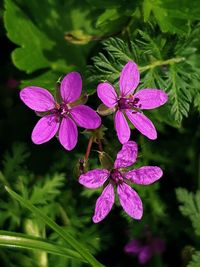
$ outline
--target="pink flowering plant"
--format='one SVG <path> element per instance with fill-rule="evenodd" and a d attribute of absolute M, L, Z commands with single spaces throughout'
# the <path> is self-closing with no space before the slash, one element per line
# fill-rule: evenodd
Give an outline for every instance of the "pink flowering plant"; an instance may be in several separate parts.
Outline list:
<path fill-rule="evenodd" d="M 115 162 L 113 167 L 111 170 L 103 169 L 97 169 L 89 171 L 83 174 L 79 178 L 79 183 L 83 185 L 88 188 L 94 189 L 102 186 L 106 184 L 99 198 L 97 199 L 94 216 L 93 217 L 93 222 L 97 223 L 104 219 L 108 214 L 112 208 L 115 198 L 115 186 L 117 191 L 117 192 L 121 206 L 128 215 L 134 219 L 138 220 L 142 218 L 143 212 L 143 207 L 142 202 L 139 196 L 135 190 L 129 186 L 130 183 L 142 185 L 147 185 L 151 184 L 160 179 L 163 173 L 160 167 L 154 166 L 145 166 L 135 169 L 126 171 L 126 168 L 129 167 L 136 162 L 138 152 L 138 148 L 137 144 L 133 141 L 129 141 L 123 145 L 121 150 L 117 154 Z"/>
<path fill-rule="evenodd" d="M 152 184 L 161 178 L 163 174 L 162 168 L 155 166 L 143 166 L 139 168 L 131 168 L 136 161 L 138 154 L 138 144 L 134 141 L 130 141 L 130 130 L 126 117 L 128 118 L 139 131 L 150 139 L 157 139 L 157 133 L 153 124 L 142 112 L 142 110 L 155 108 L 165 104 L 168 98 L 166 93 L 159 89 L 143 89 L 133 94 L 139 83 L 140 79 L 138 68 L 135 62 L 129 61 L 123 68 L 120 77 L 120 94 L 116 92 L 112 85 L 107 82 L 100 83 L 97 88 L 98 97 L 103 101 L 103 108 L 109 112 L 115 112 L 115 127 L 119 141 L 122 143 L 122 148 L 117 154 L 112 167 L 88 170 L 88 162 L 92 145 L 95 141 L 98 145 L 100 162 L 104 154 L 102 143 L 104 136 L 105 127 L 101 126 L 101 119 L 95 110 L 84 104 L 84 98 L 81 98 L 82 84 L 81 75 L 77 72 L 68 73 L 59 83 L 56 99 L 47 89 L 35 86 L 29 86 L 22 89 L 20 93 L 21 100 L 41 117 L 34 128 L 31 137 L 34 144 L 41 144 L 47 142 L 56 135 L 59 141 L 64 148 L 69 151 L 74 149 L 78 141 L 78 133 L 77 126 L 84 128 L 89 136 L 89 140 L 84 159 L 79 159 L 79 183 L 85 187 L 91 189 L 103 188 L 101 194 L 97 200 L 95 208 L 94 215 L 92 219 L 94 223 L 98 223 L 104 219 L 108 215 L 112 208 L 115 201 L 115 192 L 124 211 L 132 218 L 139 221 L 143 215 L 143 206 L 141 198 L 136 191 L 131 186 L 132 184 L 143 185 L 148 185 Z M 101 115 L 100 109 L 98 110 Z"/>
<path fill-rule="evenodd" d="M 200 5 L 198 0 L 188 1 L 175 0 L 109 1 L 104 0 L 66 1 L 47 0 L 41 1 L 3 0 L 0 4 L 1 71 L 0 90 L 0 267 L 137 267 L 144 265 L 151 267 L 200 267 L 200 145 L 200 86 Z"/>
<path fill-rule="evenodd" d="M 52 138 L 58 133 L 58 138 L 62 146 L 67 150 L 72 150 L 76 146 L 78 139 L 78 133 L 77 126 L 79 126 L 88 129 L 94 129 L 99 127 L 101 123 L 101 119 L 97 113 L 92 109 L 88 106 L 80 104 L 77 105 L 75 101 L 79 99 L 81 95 L 82 87 L 82 80 L 80 74 L 76 72 L 71 72 L 64 77 L 61 82 L 59 91 L 60 95 L 60 102 L 58 103 L 50 93 L 46 89 L 34 86 L 30 86 L 23 89 L 20 93 L 20 98 L 28 107 L 37 112 L 43 112 L 44 116 L 40 119 L 34 128 L 32 132 L 32 141 L 36 144 L 41 144 L 47 142 Z"/>
<path fill-rule="evenodd" d="M 76 72 L 72 72 L 66 75 L 61 81 L 59 85 L 57 99 L 46 89 L 34 86 L 29 86 L 21 90 L 20 95 L 21 100 L 30 108 L 42 117 L 35 126 L 32 132 L 32 141 L 36 144 L 41 144 L 47 142 L 57 135 L 62 146 L 69 151 L 74 149 L 78 140 L 78 134 L 77 125 L 91 131 L 92 130 L 88 145 L 84 159 L 79 161 L 79 170 L 80 172 L 79 183 L 88 188 L 95 189 L 103 186 L 103 190 L 96 202 L 95 210 L 92 222 L 97 223 L 103 220 L 111 210 L 115 201 L 115 189 L 120 203 L 125 212 L 133 219 L 140 220 L 143 215 L 143 206 L 142 201 L 138 194 L 131 186 L 131 184 L 148 185 L 152 184 L 162 177 L 163 173 L 161 168 L 157 166 L 145 166 L 134 169 L 130 168 L 136 161 L 138 153 L 138 144 L 134 141 L 129 141 L 130 137 L 130 129 L 125 117 L 126 115 L 129 119 L 139 131 L 150 139 L 154 139 L 158 136 L 156 130 L 152 122 L 142 113 L 141 109 L 150 109 L 158 107 L 164 104 L 167 100 L 167 95 L 162 90 L 156 89 L 143 89 L 132 95 L 139 83 L 139 73 L 138 68 L 135 62 L 130 61 L 124 66 L 120 76 L 120 94 L 118 96 L 114 88 L 109 83 L 105 82 L 98 85 L 97 90 L 98 96 L 111 111 L 116 111 L 115 118 L 115 127 L 119 141 L 123 144 L 121 149 L 117 154 L 112 167 L 108 169 L 103 168 L 86 171 L 86 164 L 89 158 L 93 141 L 98 142 L 99 152 L 103 153 L 101 140 L 103 136 L 101 132 L 101 118 L 96 112 L 88 106 L 84 105 L 81 100 L 82 80 L 80 74 Z M 93 131 L 98 128 L 100 130 Z"/>
<path fill-rule="evenodd" d="M 168 96 L 163 90 L 150 88 L 142 89 L 133 94 L 133 93 L 138 86 L 140 81 L 140 75 L 137 64 L 133 61 L 129 61 L 123 68 L 120 75 L 119 84 L 120 91 L 118 95 L 115 89 L 110 83 L 106 82 L 100 83 L 97 88 L 97 92 L 98 96 L 106 107 L 108 107 L 111 111 L 115 112 L 114 121 L 115 127 L 119 141 L 123 144 L 127 142 L 130 138 L 130 129 L 126 117 L 127 117 L 134 126 L 144 135 L 150 139 L 153 140 L 157 138 L 157 132 L 153 123 L 143 114 L 143 110 L 153 109 L 159 107 L 163 105 L 167 102 Z"/>

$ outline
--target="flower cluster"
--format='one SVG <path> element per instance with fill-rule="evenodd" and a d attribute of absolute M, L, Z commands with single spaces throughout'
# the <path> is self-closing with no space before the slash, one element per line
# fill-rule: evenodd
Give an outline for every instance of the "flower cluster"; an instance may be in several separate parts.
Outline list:
<path fill-rule="evenodd" d="M 131 188 L 129 183 L 148 185 L 159 179 L 162 175 L 162 170 L 156 166 L 144 166 L 140 168 L 127 171 L 126 168 L 135 163 L 138 151 L 137 144 L 133 141 L 129 141 L 131 132 L 126 118 L 144 135 L 152 140 L 157 138 L 157 132 L 152 122 L 143 114 L 142 110 L 153 109 L 165 104 L 168 98 L 166 93 L 159 89 L 154 89 L 150 88 L 142 89 L 133 94 L 140 81 L 140 74 L 137 66 L 133 61 L 129 61 L 122 70 L 119 81 L 120 92 L 118 94 L 113 86 L 107 82 L 100 83 L 97 88 L 97 93 L 105 108 L 109 110 L 109 113 L 115 113 L 114 118 L 115 127 L 119 141 L 123 145 L 121 150 L 118 153 L 112 169 L 95 169 L 82 174 L 79 178 L 79 182 L 86 187 L 91 188 L 97 188 L 105 185 L 101 195 L 97 200 L 93 220 L 96 223 L 104 219 L 110 211 L 114 203 L 115 195 L 114 188 L 116 187 L 120 203 L 126 213 L 135 219 L 141 219 L 143 212 L 143 207 L 142 202 L 136 191 Z M 60 84 L 58 101 L 46 89 L 34 86 L 30 86 L 21 90 L 20 95 L 21 100 L 30 108 L 40 114 L 42 117 L 35 126 L 32 133 L 32 141 L 36 144 L 41 144 L 46 142 L 57 135 L 62 146 L 67 150 L 71 150 L 77 145 L 78 135 L 77 125 L 86 129 L 95 129 L 101 126 L 101 118 L 93 109 L 83 104 L 79 100 L 81 96 L 82 82 L 80 74 L 76 72 L 71 72 L 64 77 Z M 99 110 L 99 114 L 102 115 Z"/>

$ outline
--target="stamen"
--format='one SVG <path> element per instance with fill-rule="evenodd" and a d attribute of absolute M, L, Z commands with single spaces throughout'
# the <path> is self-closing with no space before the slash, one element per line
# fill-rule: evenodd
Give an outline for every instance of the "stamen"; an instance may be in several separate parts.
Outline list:
<path fill-rule="evenodd" d="M 133 95 L 131 95 L 127 98 L 120 98 L 118 101 L 118 105 L 119 109 L 132 109 L 133 111 L 133 113 L 141 112 L 140 110 L 141 106 L 140 102 L 139 104 L 140 99 L 136 97 L 135 99 Z"/>
<path fill-rule="evenodd" d="M 124 180 L 122 175 L 120 171 L 117 169 L 113 169 L 111 172 L 111 173 L 110 177 L 113 182 L 117 185 L 122 184 Z"/>
<path fill-rule="evenodd" d="M 63 117 L 67 114 L 69 114 L 69 110 L 68 105 L 67 105 L 64 103 L 58 104 L 60 103 L 55 103 L 55 108 L 50 111 L 50 113 L 55 115 L 59 122 L 59 119 Z"/>

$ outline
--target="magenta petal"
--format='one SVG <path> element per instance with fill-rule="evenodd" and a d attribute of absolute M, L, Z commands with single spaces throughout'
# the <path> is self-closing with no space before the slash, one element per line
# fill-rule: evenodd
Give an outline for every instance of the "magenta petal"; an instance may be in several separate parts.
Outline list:
<path fill-rule="evenodd" d="M 136 191 L 131 188 L 130 186 L 125 183 L 123 183 L 118 185 L 117 190 L 119 197 L 120 203 L 126 213 L 133 218 L 138 220 L 141 219 L 143 212 L 143 207 L 142 202 L 139 196 L 136 192 Z"/>
<path fill-rule="evenodd" d="M 121 96 L 126 96 L 131 93 L 136 89 L 138 85 L 140 80 L 140 76 L 139 72 L 138 67 L 133 61 L 129 61 L 123 68 L 123 69 L 120 76 L 120 88 Z"/>
<path fill-rule="evenodd" d="M 139 240 L 135 239 L 133 240 L 132 240 L 128 243 L 126 245 L 124 249 L 125 252 L 128 253 L 138 254 L 140 252 L 141 248 L 141 242 Z"/>
<path fill-rule="evenodd" d="M 143 246 L 140 251 L 138 257 L 140 265 L 141 264 L 146 264 L 151 258 L 153 253 L 151 247 L 148 245 L 144 246 Z"/>
<path fill-rule="evenodd" d="M 123 173 L 124 176 L 131 181 L 136 184 L 139 184 L 148 185 L 153 183 L 162 177 L 163 173 L 162 169 L 156 166 L 143 166 L 143 167 L 129 171 L 125 173 Z"/>
<path fill-rule="evenodd" d="M 79 177 L 79 183 L 83 185 L 88 188 L 97 188 L 103 185 L 104 183 L 108 178 L 110 174 L 110 172 L 108 170 L 104 169 L 97 169 L 89 171 L 87 173 L 83 174 Z"/>
<path fill-rule="evenodd" d="M 114 168 L 123 168 L 128 167 L 135 163 L 137 158 L 138 151 L 138 147 L 135 141 L 129 141 L 123 145 L 121 150 L 117 153 L 117 155 L 116 159 L 114 163 Z"/>
<path fill-rule="evenodd" d="M 138 104 L 141 105 L 140 109 L 153 109 L 158 107 L 166 103 L 168 99 L 168 98 L 167 94 L 163 91 L 158 89 L 143 89 L 139 91 L 134 95 L 135 98 L 139 98 L 139 100 Z"/>
<path fill-rule="evenodd" d="M 70 111 L 70 113 L 73 118 L 77 124 L 81 127 L 88 129 L 95 129 L 99 127 L 101 123 L 101 119 L 99 115 L 94 110 L 89 107 L 85 105 L 80 105 L 73 107 Z"/>
<path fill-rule="evenodd" d="M 59 131 L 59 140 L 62 145 L 65 149 L 70 151 L 71 150 L 76 146 L 78 138 L 78 132 L 76 124 L 74 123 L 72 119 L 66 116 L 62 119 Z"/>
<path fill-rule="evenodd" d="M 60 89 L 61 96 L 65 103 L 70 103 L 76 100 L 80 97 L 82 89 L 82 80 L 80 74 L 77 72 L 71 72 L 65 76 L 61 82 Z"/>
<path fill-rule="evenodd" d="M 132 111 L 126 111 L 126 114 L 129 119 L 131 122 L 135 127 L 138 130 L 144 135 L 150 139 L 153 140 L 157 138 L 157 133 L 155 127 L 151 121 L 142 113 L 136 112 L 138 113 L 132 113 Z"/>
<path fill-rule="evenodd" d="M 32 141 L 36 144 L 41 144 L 49 141 L 55 135 L 58 130 L 59 126 L 59 123 L 54 115 L 46 115 L 39 120 L 35 126 L 32 132 Z"/>
<path fill-rule="evenodd" d="M 118 110 L 115 115 L 114 119 L 115 127 L 119 141 L 123 144 L 127 142 L 130 138 L 130 129 L 126 119 L 123 113 L 119 110 Z"/>
<path fill-rule="evenodd" d="M 104 82 L 105 83 L 100 83 L 97 88 L 97 92 L 98 96 L 105 105 L 110 108 L 115 106 L 117 102 L 117 94 L 113 86 L 108 83 Z"/>
<path fill-rule="evenodd" d="M 38 87 L 32 86 L 24 88 L 20 92 L 20 97 L 23 102 L 30 108 L 33 110 L 40 112 L 43 112 L 48 111 L 54 108 L 55 105 L 55 101 L 53 97 L 46 89 Z"/>
<path fill-rule="evenodd" d="M 95 208 L 95 212 L 93 218 L 93 222 L 96 223 L 97 223 L 104 219 L 108 214 L 112 208 L 112 207 L 114 203 L 115 194 L 114 193 L 114 189 L 112 184 L 108 184 L 103 191 L 99 198 L 97 199 Z"/>

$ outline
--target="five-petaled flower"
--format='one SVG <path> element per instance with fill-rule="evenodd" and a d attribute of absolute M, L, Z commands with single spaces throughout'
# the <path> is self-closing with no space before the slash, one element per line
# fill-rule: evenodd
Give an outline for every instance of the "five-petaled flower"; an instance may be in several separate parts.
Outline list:
<path fill-rule="evenodd" d="M 137 144 L 133 141 L 129 141 L 123 145 L 121 150 L 118 153 L 114 165 L 113 169 L 109 170 L 105 169 L 99 169 L 91 170 L 84 174 L 79 177 L 79 183 L 83 185 L 88 188 L 97 188 L 102 186 L 106 181 L 108 182 L 99 198 L 97 199 L 93 221 L 97 223 L 104 219 L 108 214 L 111 210 L 114 203 L 115 196 L 114 189 L 116 185 L 117 191 L 119 198 L 120 203 L 126 213 L 133 218 L 138 220 L 141 219 L 143 212 L 143 207 L 142 202 L 138 194 L 127 184 L 130 182 L 137 184 L 149 185 L 157 180 L 162 176 L 163 172 L 159 167 L 155 166 L 144 166 L 140 168 L 127 171 L 126 172 L 124 168 L 131 166 L 136 161 L 138 150 Z"/>
<path fill-rule="evenodd" d="M 101 119 L 97 113 L 94 110 L 87 106 L 82 104 L 76 105 L 75 101 L 81 96 L 82 86 L 82 80 L 80 74 L 76 72 L 71 72 L 65 76 L 61 82 L 60 87 L 60 96 L 61 100 L 59 104 L 54 98 L 46 89 L 34 86 L 30 86 L 23 89 L 20 93 L 20 98 L 28 107 L 37 112 L 44 112 L 44 116 L 40 119 L 34 128 L 32 134 L 32 141 L 36 144 L 40 144 L 44 143 L 48 141 L 55 136 L 58 131 L 59 140 L 63 147 L 68 150 L 72 150 L 76 146 L 78 138 L 78 134 L 77 125 L 84 128 L 89 129 L 94 129 L 99 127 L 101 123 Z"/>
<path fill-rule="evenodd" d="M 116 113 L 114 119 L 115 127 L 119 141 L 123 144 L 127 142 L 130 138 L 130 129 L 126 119 L 126 116 L 137 129 L 144 135 L 153 140 L 157 138 L 157 133 L 155 128 L 153 124 L 140 110 L 147 109 L 153 109 L 165 104 L 168 98 L 166 93 L 159 89 L 153 89 L 149 88 L 140 90 L 133 95 L 133 91 L 137 88 L 140 80 L 140 76 L 139 71 L 137 65 L 133 61 L 129 61 L 123 68 L 121 73 L 119 82 L 120 90 L 119 96 L 112 85 L 106 82 L 98 84 L 97 91 L 98 96 L 102 101 L 108 108 L 116 110 Z"/>

